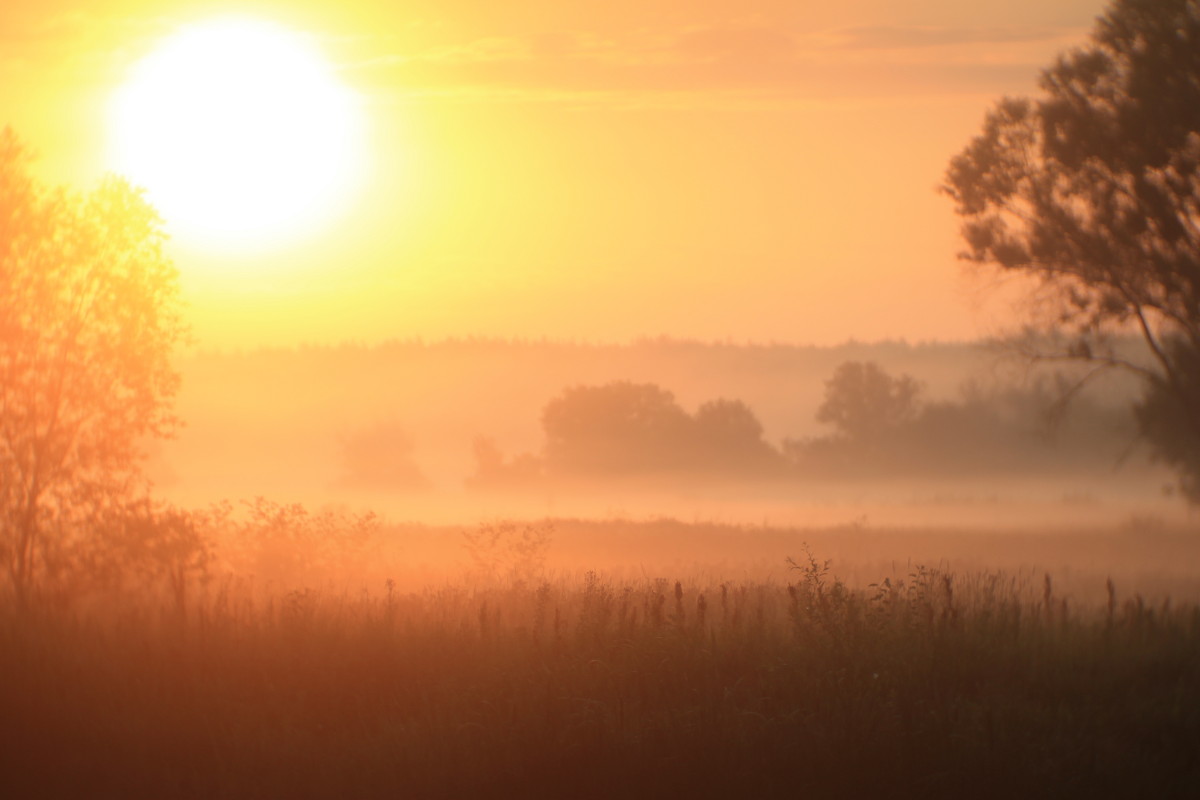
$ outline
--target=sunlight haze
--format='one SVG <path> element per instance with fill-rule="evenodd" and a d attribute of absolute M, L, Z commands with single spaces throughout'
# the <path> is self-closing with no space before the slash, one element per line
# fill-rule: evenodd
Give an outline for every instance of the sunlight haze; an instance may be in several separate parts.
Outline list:
<path fill-rule="evenodd" d="M 194 198 L 228 213 L 277 192 L 275 214 L 294 204 L 336 202 L 340 212 L 298 240 L 279 235 L 264 252 L 208 251 L 180 231 L 173 245 L 200 346 L 219 348 L 463 335 L 626 341 L 641 336 L 834 343 L 851 338 L 963 339 L 992 332 L 1005 317 L 1004 304 L 982 302 L 978 279 L 961 277 L 957 222 L 937 190 L 948 158 L 972 135 L 997 95 L 1030 92 L 1053 54 L 1084 39 L 1102 2 L 985 3 L 863 1 L 841 4 L 718 1 L 581 4 L 539 2 L 287 3 L 102 2 L 83 5 L 55 1 L 8 5 L 0 12 L 6 57 L 0 61 L 0 93 L 15 125 L 41 152 L 40 168 L 54 179 L 80 182 L 127 162 L 110 160 L 98 142 L 74 136 L 80 129 L 105 130 L 107 107 L 135 66 L 180 30 L 239 13 L 310 39 L 332 66 L 337 82 L 363 99 L 364 144 L 353 156 L 364 168 L 360 191 L 344 194 L 327 170 L 329 138 L 300 119 L 269 165 L 273 189 Z M 255 161 L 249 139 L 239 157 Z"/>
<path fill-rule="evenodd" d="M 1200 764 L 1200 0 L 0 0 L 0 369 L 0 797 L 9 798 L 561 800 L 875 798 L 1197 797 Z"/>
<path fill-rule="evenodd" d="M 153 52 L 137 63 L 111 100 L 110 127 L 113 167 L 146 189 L 181 245 L 229 252 L 261 250 L 276 241 L 308 237 L 349 201 L 368 159 L 355 97 L 335 81 L 319 54 L 294 32 L 252 19 L 224 18 L 185 27 L 161 41 Z"/>

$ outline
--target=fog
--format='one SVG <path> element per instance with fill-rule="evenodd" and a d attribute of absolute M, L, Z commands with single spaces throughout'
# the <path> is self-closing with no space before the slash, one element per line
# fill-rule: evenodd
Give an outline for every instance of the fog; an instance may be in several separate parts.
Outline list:
<path fill-rule="evenodd" d="M 150 466 L 157 490 L 186 506 L 261 496 L 280 501 L 371 509 L 391 520 L 468 525 L 492 518 L 661 518 L 741 524 L 1010 527 L 1118 526 L 1134 519 L 1186 525 L 1187 506 L 1172 493 L 1173 475 L 1150 460 L 1129 411 L 1138 386 L 1120 374 L 1093 381 L 1064 404 L 1074 376 L 1036 369 L 985 343 L 933 344 L 886 343 L 812 347 L 657 340 L 621 345 L 462 340 L 439 342 L 194 354 L 181 361 L 183 382 L 177 410 L 186 424 L 175 439 L 156 445 Z M 885 400 L 890 383 L 911 382 L 914 395 L 887 408 L 849 409 L 865 422 L 818 420 L 823 406 L 839 403 L 834 377 L 845 364 L 870 365 Z M 862 385 L 846 385 L 842 395 L 870 394 Z"/>

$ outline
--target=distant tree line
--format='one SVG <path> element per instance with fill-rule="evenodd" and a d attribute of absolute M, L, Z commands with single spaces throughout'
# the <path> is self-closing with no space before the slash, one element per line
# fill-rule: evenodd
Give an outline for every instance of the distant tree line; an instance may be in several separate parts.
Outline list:
<path fill-rule="evenodd" d="M 825 386 L 824 400 L 816 411 L 816 421 L 831 428 L 827 434 L 770 444 L 754 411 L 739 399 L 718 399 L 706 402 L 689 414 L 670 392 L 654 384 L 619 381 L 602 385 L 570 387 L 544 407 L 541 419 L 544 438 L 540 451 L 507 458 L 493 440 L 481 436 L 475 443 L 475 473 L 467 480 L 471 487 L 495 489 L 530 487 L 546 481 L 660 477 L 733 481 L 751 481 L 830 477 L 844 478 L 922 473 L 930 475 L 1062 469 L 1106 460 L 1115 466 L 1136 438 L 1136 423 L 1128 410 L 1104 406 L 1084 396 L 1067 408 L 1061 402 L 1066 378 L 1046 375 L 1023 386 L 986 387 L 976 381 L 964 385 L 957 400 L 924 401 L 921 384 L 909 375 L 891 375 L 874 362 L 849 361 L 838 367 Z"/>
<path fill-rule="evenodd" d="M 923 400 L 921 385 L 907 375 L 891 376 L 873 362 L 846 362 L 827 383 L 824 401 L 817 410 L 816 419 L 833 427 L 827 435 L 783 441 L 783 451 L 791 468 L 802 475 L 857 476 L 907 474 L 1000 474 L 1017 471 L 1028 473 L 1059 471 L 1106 464 L 1116 468 L 1137 441 L 1136 425 L 1128 409 L 1099 403 L 1089 396 L 1066 397 L 1073 383 L 1061 374 L 1041 375 L 1023 385 L 1007 384 L 988 386 L 973 380 L 962 385 L 956 399 Z"/>
<path fill-rule="evenodd" d="M 784 462 L 781 453 L 766 441 L 761 423 L 746 404 L 737 400 L 717 399 L 702 404 L 695 413 L 688 413 L 670 392 L 655 385 L 620 381 L 598 386 L 575 386 L 547 404 L 541 416 L 545 440 L 541 455 L 524 454 L 507 461 L 491 439 L 481 438 L 475 442 L 476 470 L 469 483 L 478 487 L 516 486 L 545 478 L 585 479 L 682 474 L 718 477 L 748 476 L 763 477 L 780 473 Z"/>

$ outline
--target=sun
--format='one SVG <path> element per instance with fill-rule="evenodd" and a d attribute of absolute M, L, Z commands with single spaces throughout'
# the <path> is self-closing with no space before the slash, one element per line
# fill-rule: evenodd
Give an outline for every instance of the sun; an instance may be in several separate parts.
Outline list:
<path fill-rule="evenodd" d="M 136 64 L 112 98 L 109 109 L 110 158 L 114 169 L 145 189 L 173 235 L 208 249 L 241 251 L 270 247 L 311 234 L 345 208 L 363 174 L 364 126 L 358 97 L 337 80 L 330 66 L 309 38 L 267 21 L 236 18 L 193 24 L 162 40 L 154 50 Z"/>

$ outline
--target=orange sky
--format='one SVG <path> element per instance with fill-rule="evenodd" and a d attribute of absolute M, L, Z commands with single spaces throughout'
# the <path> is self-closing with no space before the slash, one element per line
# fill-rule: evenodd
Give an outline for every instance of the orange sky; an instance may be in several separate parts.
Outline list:
<path fill-rule="evenodd" d="M 215 256 L 177 242 L 173 245 L 201 347 L 477 335 L 624 341 L 642 335 L 828 343 L 853 338 L 961 338 L 991 331 L 998 310 L 978 307 L 986 284 L 964 279 L 957 260 L 957 225 L 950 202 L 934 191 L 947 162 L 975 133 L 988 106 L 1001 94 L 1033 92 L 1038 72 L 1066 47 L 1082 42 L 1104 4 L 1098 0 L 849 0 L 840 3 L 769 0 L 624 0 L 590 3 L 537 0 L 194 2 L 41 0 L 0 6 L 0 102 L 12 126 L 40 152 L 42 172 L 53 181 L 90 185 L 106 168 L 105 105 L 134 62 L 179 26 L 219 13 L 248 14 L 312 34 L 367 109 L 369 180 L 340 218 L 304 239 L 266 253 Z"/>

